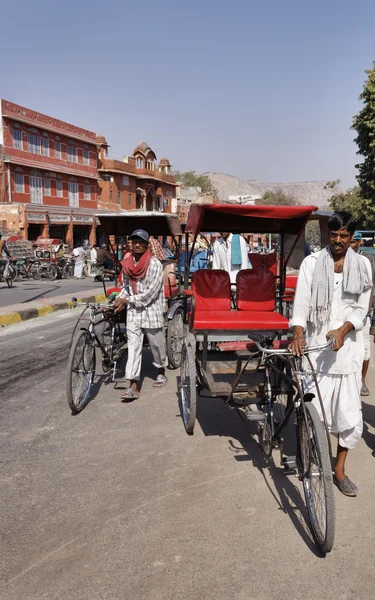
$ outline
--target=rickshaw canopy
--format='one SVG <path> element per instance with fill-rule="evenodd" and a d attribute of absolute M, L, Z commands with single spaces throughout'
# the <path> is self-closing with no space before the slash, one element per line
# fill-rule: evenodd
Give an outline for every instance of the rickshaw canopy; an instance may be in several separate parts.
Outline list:
<path fill-rule="evenodd" d="M 212 232 L 228 231 L 234 233 L 246 233 L 255 232 L 259 233 L 292 234 L 298 235 L 304 227 L 311 214 L 317 210 L 317 206 L 296 206 L 250 205 L 210 204 L 192 204 L 190 208 L 185 232 L 195 234 L 201 231 Z"/>
<path fill-rule="evenodd" d="M 115 212 L 110 214 L 106 213 L 96 215 L 107 235 L 121 236 L 126 235 L 130 235 L 135 229 L 145 229 L 150 235 L 155 236 L 181 235 L 182 233 L 180 222 L 177 214 L 163 213 L 151 211 L 127 211 L 125 212 Z"/>

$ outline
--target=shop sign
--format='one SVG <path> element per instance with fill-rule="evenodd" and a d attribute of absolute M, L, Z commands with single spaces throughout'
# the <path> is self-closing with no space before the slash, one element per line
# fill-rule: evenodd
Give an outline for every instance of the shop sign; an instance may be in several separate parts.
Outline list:
<path fill-rule="evenodd" d="M 93 217 L 87 216 L 77 216 L 73 215 L 72 218 L 73 222 L 78 223 L 92 223 L 93 221 Z"/>
<path fill-rule="evenodd" d="M 49 217 L 50 222 L 53 223 L 70 223 L 70 216 L 68 215 L 56 215 L 50 214 Z"/>
<path fill-rule="evenodd" d="M 40 221 L 45 222 L 45 214 L 41 213 L 26 213 L 27 220 L 28 222 L 35 221 L 33 222 L 38 222 Z"/>

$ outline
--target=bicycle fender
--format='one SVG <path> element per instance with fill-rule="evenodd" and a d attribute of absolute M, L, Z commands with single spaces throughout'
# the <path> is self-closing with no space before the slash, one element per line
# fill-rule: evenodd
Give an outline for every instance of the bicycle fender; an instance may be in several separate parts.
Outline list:
<path fill-rule="evenodd" d="M 167 313 L 167 319 L 170 320 L 171 320 L 177 311 L 182 308 L 183 310 L 183 300 L 179 301 L 173 302 L 169 309 Z"/>

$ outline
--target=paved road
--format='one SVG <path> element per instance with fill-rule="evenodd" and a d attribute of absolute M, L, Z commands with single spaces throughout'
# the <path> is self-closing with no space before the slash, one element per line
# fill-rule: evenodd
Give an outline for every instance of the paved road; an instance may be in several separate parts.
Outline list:
<path fill-rule="evenodd" d="M 168 386 L 158 390 L 152 389 L 149 357 L 146 350 L 147 374 L 143 383 L 143 397 L 129 405 L 119 403 L 119 391 L 104 381 L 96 397 L 77 418 L 70 415 L 64 393 L 66 357 L 74 317 L 70 311 L 10 327 L 0 333 L 2 352 L 0 422 L 1 556 L 0 597 L 5 600 L 88 600 L 105 599 L 124 600 L 270 600 L 373 599 L 375 586 L 374 553 L 375 525 L 374 509 L 375 461 L 370 452 L 375 445 L 375 407 L 372 399 L 364 403 L 365 436 L 350 458 L 350 473 L 361 489 L 358 499 L 344 498 L 336 489 L 337 531 L 334 551 L 324 559 L 317 554 L 308 532 L 298 481 L 283 474 L 276 464 L 265 462 L 259 448 L 236 413 L 224 407 L 221 401 L 200 400 L 195 436 L 186 436 L 177 412 L 175 373 L 170 372 Z M 375 391 L 374 364 L 369 383 Z"/>
<path fill-rule="evenodd" d="M 97 294 L 103 292 L 103 284 L 99 282 L 94 282 L 92 278 L 87 277 L 81 280 L 71 279 L 56 280 L 52 282 L 46 281 L 24 280 L 16 281 L 11 289 L 8 288 L 5 282 L 0 282 L 0 307 L 3 307 L 14 304 L 30 302 L 64 294 L 75 294 L 82 290 L 95 290 Z M 106 281 L 107 287 L 112 284 Z"/>

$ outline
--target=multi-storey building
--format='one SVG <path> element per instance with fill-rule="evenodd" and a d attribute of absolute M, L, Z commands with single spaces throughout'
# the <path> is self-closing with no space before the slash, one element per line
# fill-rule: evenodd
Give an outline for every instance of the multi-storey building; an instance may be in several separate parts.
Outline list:
<path fill-rule="evenodd" d="M 0 100 L 0 222 L 11 229 L 20 230 L 25 239 L 34 240 L 39 236 L 60 238 L 70 244 L 76 244 L 88 238 L 93 244 L 96 237 L 96 220 L 94 215 L 97 210 L 97 150 L 95 133 L 4 100 Z"/>
<path fill-rule="evenodd" d="M 171 166 L 168 158 L 162 158 L 157 166 L 156 161 L 156 155 L 146 142 L 141 142 L 135 149 L 131 156 L 126 156 L 121 160 L 116 160 L 108 157 L 108 145 L 103 135 L 97 135 L 98 154 L 99 191 L 98 206 L 112 210 L 133 210 L 138 209 L 152 211 L 176 212 L 176 179 L 171 173 Z"/>

